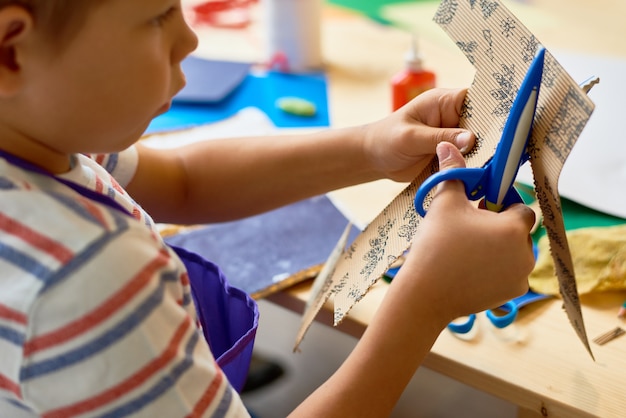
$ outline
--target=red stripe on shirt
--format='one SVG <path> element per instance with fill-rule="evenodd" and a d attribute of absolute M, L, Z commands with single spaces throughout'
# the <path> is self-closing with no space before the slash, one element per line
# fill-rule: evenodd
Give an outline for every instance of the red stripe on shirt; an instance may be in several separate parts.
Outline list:
<path fill-rule="evenodd" d="M 216 371 L 218 372 L 215 377 L 210 383 L 206 390 L 200 399 L 195 405 L 193 411 L 185 418 L 195 418 L 200 417 L 204 414 L 215 398 L 222 383 L 224 379 L 223 373 L 216 363 L 215 365 Z"/>
<path fill-rule="evenodd" d="M 184 286 L 189 286 L 190 283 L 188 274 L 189 273 L 185 272 L 180 275 L 180 283 Z"/>
<path fill-rule="evenodd" d="M 21 312 L 15 310 L 5 305 L 0 304 L 0 318 L 17 323 L 21 325 L 27 325 L 27 316 Z"/>
<path fill-rule="evenodd" d="M 100 177 L 98 176 L 96 176 L 95 181 L 95 190 L 99 193 L 103 193 L 104 187 L 104 185 Z"/>
<path fill-rule="evenodd" d="M 122 288 L 106 300 L 95 309 L 79 319 L 72 322 L 56 330 L 41 335 L 25 343 L 24 348 L 24 356 L 31 355 L 36 352 L 60 344 L 89 330 L 98 324 L 103 322 L 115 313 L 145 287 L 150 282 L 153 277 L 155 272 L 166 264 L 169 260 L 169 256 L 166 250 L 161 250 L 158 255 Z"/>
<path fill-rule="evenodd" d="M 137 220 L 141 220 L 141 212 L 138 207 L 133 207 L 132 216 Z"/>
<path fill-rule="evenodd" d="M 116 179 L 112 176 L 110 176 L 109 180 L 113 188 L 117 191 L 122 195 L 124 195 L 126 194 L 125 190 L 121 187 Z"/>
<path fill-rule="evenodd" d="M 43 235 L 14 219 L 0 213 L 0 228 L 8 233 L 17 237 L 32 246 L 48 254 L 60 262 L 64 264 L 71 260 L 73 256 L 72 251 L 58 242 Z"/>
<path fill-rule="evenodd" d="M 106 157 L 107 157 L 107 154 L 96 154 L 94 157 L 92 154 L 91 158 L 95 160 L 99 165 L 103 165 L 104 162 Z"/>
<path fill-rule="evenodd" d="M 8 391 L 14 394 L 20 399 L 22 398 L 21 392 L 20 388 L 18 384 L 2 374 L 0 374 L 0 389 Z"/>
<path fill-rule="evenodd" d="M 184 320 L 175 332 L 166 349 L 156 358 L 126 380 L 95 396 L 74 404 L 44 413 L 41 418 L 66 418 L 72 416 L 80 415 L 101 407 L 110 402 L 118 400 L 122 395 L 130 392 L 145 382 L 155 374 L 164 369 L 176 356 L 184 337 L 191 325 L 191 320 L 186 316 Z"/>
<path fill-rule="evenodd" d="M 104 226 L 108 225 L 105 218 L 100 207 L 94 204 L 92 200 L 85 198 L 81 196 L 80 201 L 85 208 L 97 221 L 100 225 Z"/>

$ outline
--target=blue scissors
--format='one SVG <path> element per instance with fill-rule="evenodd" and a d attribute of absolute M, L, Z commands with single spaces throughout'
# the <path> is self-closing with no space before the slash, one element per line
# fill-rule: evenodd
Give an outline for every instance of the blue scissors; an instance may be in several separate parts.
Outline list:
<path fill-rule="evenodd" d="M 481 168 L 459 168 L 438 172 L 428 178 L 417 191 L 414 202 L 416 210 L 422 217 L 426 215 L 423 205 L 428 193 L 438 184 L 447 180 L 461 180 L 464 184 L 467 197 L 471 200 L 485 199 L 485 205 L 487 209 L 498 212 L 511 204 L 524 202 L 513 185 L 519 169 L 529 158 L 527 151 L 528 140 L 531 134 L 543 72 L 545 49 L 540 46 L 520 87 L 504 127 L 502 136 L 493 157 Z M 485 311 L 487 316 L 494 326 L 503 328 L 513 323 L 517 315 L 519 304 L 510 300 L 499 308 L 507 314 L 500 316 L 489 310 Z M 475 320 L 475 314 L 471 314 L 465 323 L 450 323 L 447 328 L 457 333 L 466 333 L 470 331 Z"/>
<path fill-rule="evenodd" d="M 529 158 L 526 148 L 531 132 L 542 78 L 545 50 L 540 46 L 521 85 L 504 127 L 501 139 L 492 158 L 482 168 L 459 168 L 438 172 L 428 178 L 419 188 L 415 197 L 415 209 L 422 217 L 426 215 L 423 205 L 425 199 L 429 192 L 438 184 L 447 180 L 461 180 L 464 184 L 467 197 L 471 200 L 477 200 L 484 197 L 487 209 L 497 212 L 514 203 L 519 203 L 523 202 L 513 185 L 519 169 Z"/>

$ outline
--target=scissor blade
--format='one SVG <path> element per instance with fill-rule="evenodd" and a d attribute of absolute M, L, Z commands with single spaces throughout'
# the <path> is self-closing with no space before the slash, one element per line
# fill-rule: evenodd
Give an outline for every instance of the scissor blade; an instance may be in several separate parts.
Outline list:
<path fill-rule="evenodd" d="M 545 49 L 540 46 L 521 85 L 504 128 L 502 137 L 495 152 L 491 167 L 491 182 L 487 189 L 485 199 L 487 208 L 494 211 L 502 211 L 504 199 L 515 181 L 519 168 L 527 158 L 526 149 L 532 128 L 543 71 Z"/>

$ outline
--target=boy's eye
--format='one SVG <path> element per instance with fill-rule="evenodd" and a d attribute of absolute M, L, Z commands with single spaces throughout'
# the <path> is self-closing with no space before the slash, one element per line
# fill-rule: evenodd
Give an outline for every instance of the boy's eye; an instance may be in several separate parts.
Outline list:
<path fill-rule="evenodd" d="M 160 26 L 167 22 L 171 17 L 173 17 L 177 10 L 177 8 L 175 7 L 170 7 L 166 12 L 156 17 L 152 21 L 155 25 Z"/>

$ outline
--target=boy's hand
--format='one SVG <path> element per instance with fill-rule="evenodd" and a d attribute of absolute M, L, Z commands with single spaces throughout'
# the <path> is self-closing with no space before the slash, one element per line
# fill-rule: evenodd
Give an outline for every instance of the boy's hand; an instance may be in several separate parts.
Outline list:
<path fill-rule="evenodd" d="M 528 290 L 527 278 L 534 266 L 534 259 L 530 234 L 534 221 L 534 211 L 522 204 L 513 205 L 499 213 L 479 209 L 467 199 L 462 181 L 447 181 L 440 184 L 429 210 L 420 227 L 420 231 L 404 265 L 416 269 L 412 278 L 405 276 L 404 281 L 416 280 L 420 293 L 426 292 L 430 301 L 446 323 L 457 317 L 496 307 Z M 441 170 L 465 166 L 463 157 L 454 145 L 443 143 L 436 146 Z M 424 272 L 424 265 L 429 270 Z"/>
<path fill-rule="evenodd" d="M 445 89 L 433 89 L 423 93 L 389 116 L 379 121 L 365 126 L 365 150 L 375 168 L 385 177 L 398 181 L 412 181 L 432 158 L 438 142 L 450 142 L 464 153 L 470 150 L 474 146 L 475 136 L 470 132 L 457 127 L 466 92 L 466 89 L 449 90 Z"/>

